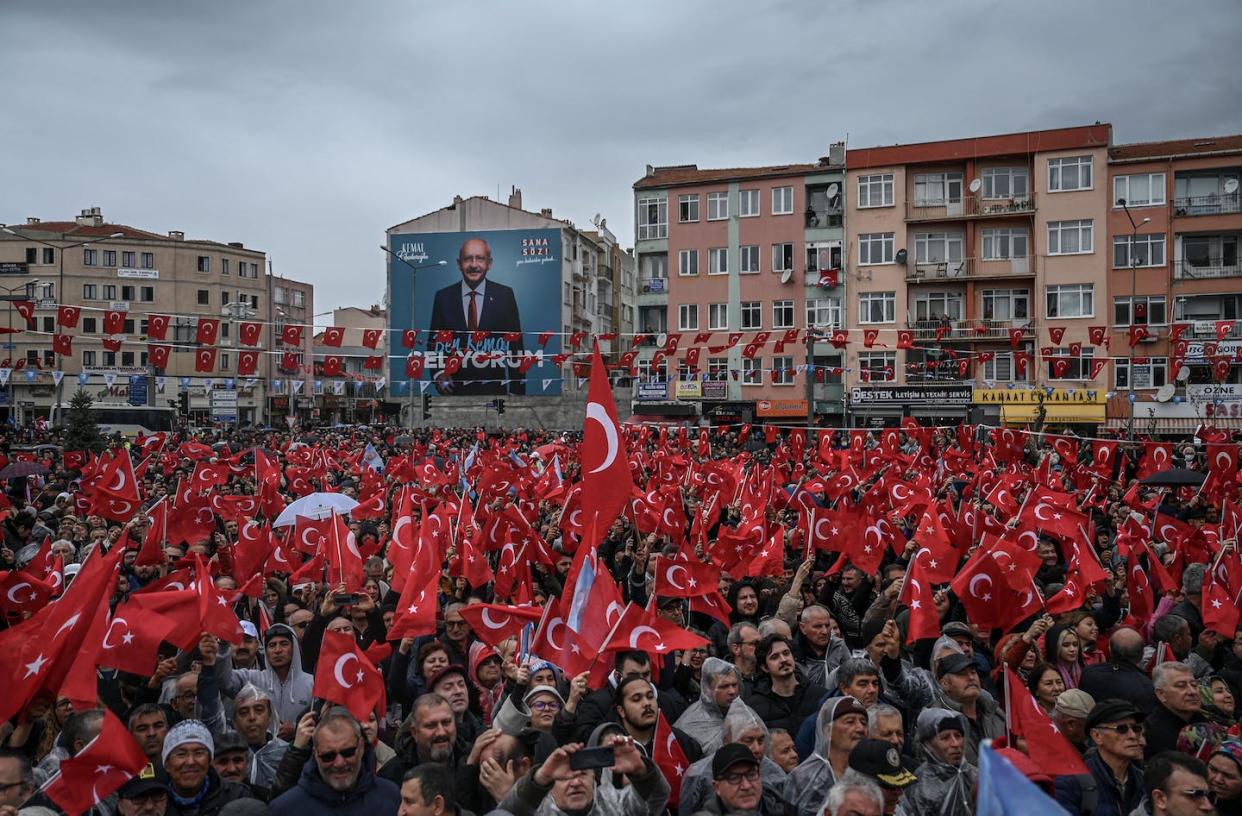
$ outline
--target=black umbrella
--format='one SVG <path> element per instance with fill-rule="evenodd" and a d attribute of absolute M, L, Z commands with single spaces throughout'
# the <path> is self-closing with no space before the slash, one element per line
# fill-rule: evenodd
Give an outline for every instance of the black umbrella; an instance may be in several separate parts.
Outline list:
<path fill-rule="evenodd" d="M 48 470 L 46 466 L 40 463 L 36 462 L 15 461 L 0 469 L 0 479 L 14 478 L 45 474 Z"/>
<path fill-rule="evenodd" d="M 1204 473 L 1183 468 L 1175 468 L 1157 473 L 1141 480 L 1142 484 L 1150 486 L 1167 486 L 1171 487 L 1192 486 L 1198 486 L 1202 484 L 1206 477 Z"/>

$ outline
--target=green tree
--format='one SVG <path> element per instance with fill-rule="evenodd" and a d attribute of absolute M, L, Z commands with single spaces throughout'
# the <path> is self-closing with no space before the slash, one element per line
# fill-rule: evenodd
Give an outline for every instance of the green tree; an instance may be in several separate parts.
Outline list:
<path fill-rule="evenodd" d="M 67 424 L 65 442 L 65 449 L 101 452 L 105 449 L 105 441 L 95 420 L 92 409 L 93 401 L 89 393 L 79 389 L 71 399 L 67 416 Z"/>

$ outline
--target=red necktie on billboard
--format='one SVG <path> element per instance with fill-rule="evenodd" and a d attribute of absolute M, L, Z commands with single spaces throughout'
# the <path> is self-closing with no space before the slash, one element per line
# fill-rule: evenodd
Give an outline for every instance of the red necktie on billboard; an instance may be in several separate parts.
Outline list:
<path fill-rule="evenodd" d="M 468 309 L 469 313 L 468 318 L 468 330 L 472 332 L 477 330 L 478 326 L 478 320 L 477 291 L 472 290 L 469 293 L 470 300 Z"/>

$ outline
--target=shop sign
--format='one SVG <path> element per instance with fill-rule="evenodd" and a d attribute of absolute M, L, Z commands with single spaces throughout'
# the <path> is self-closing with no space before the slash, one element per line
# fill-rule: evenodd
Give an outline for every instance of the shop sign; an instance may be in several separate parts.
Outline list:
<path fill-rule="evenodd" d="M 954 405 L 959 406 L 971 404 L 974 391 L 972 385 L 944 386 L 927 387 L 909 386 L 879 387 L 855 387 L 851 389 L 850 400 L 853 405 L 883 404 L 912 405 Z"/>
<path fill-rule="evenodd" d="M 1200 404 L 1218 402 L 1233 402 L 1242 401 L 1242 384 L 1230 384 L 1210 383 L 1208 384 L 1187 384 L 1186 389 L 1186 397 L 1191 403 Z"/>
<path fill-rule="evenodd" d="M 663 381 L 658 382 L 639 382 L 636 386 L 636 400 L 640 402 L 659 401 L 664 401 L 668 399 L 668 383 Z"/>
<path fill-rule="evenodd" d="M 791 418 L 798 417 L 805 418 L 808 411 L 808 400 L 787 400 L 756 400 L 756 416 L 763 418 Z"/>
<path fill-rule="evenodd" d="M 974 404 L 1014 404 L 1018 405 L 1055 404 L 1104 404 L 1106 400 L 1106 391 L 1096 389 L 1076 389 L 1056 388 L 1049 394 L 1046 389 L 1017 388 L 1013 389 L 974 389 Z"/>
<path fill-rule="evenodd" d="M 724 380 L 707 380 L 702 382 L 702 399 L 706 401 L 722 401 L 727 399 L 727 382 Z"/>
<path fill-rule="evenodd" d="M 701 382 L 698 380 L 677 380 L 675 387 L 675 395 L 677 399 L 698 400 L 702 398 Z"/>

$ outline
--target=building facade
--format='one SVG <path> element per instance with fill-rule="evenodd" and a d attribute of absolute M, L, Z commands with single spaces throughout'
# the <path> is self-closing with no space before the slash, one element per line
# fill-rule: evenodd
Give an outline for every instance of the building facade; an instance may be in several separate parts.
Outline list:
<path fill-rule="evenodd" d="M 363 345 L 363 332 L 367 330 L 388 331 L 388 311 L 376 304 L 368 308 L 352 307 L 338 307 L 331 312 L 329 326 L 343 329 L 341 344 L 337 346 L 324 345 L 324 332 L 319 330 L 314 339 L 315 394 L 319 395 L 323 421 L 329 424 L 371 423 L 384 416 L 384 408 L 387 397 L 386 382 L 380 383 L 384 373 L 365 369 L 366 361 L 378 352 Z M 341 357 L 343 375 L 325 376 L 324 365 L 327 357 Z"/>

